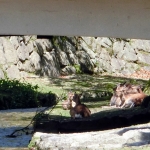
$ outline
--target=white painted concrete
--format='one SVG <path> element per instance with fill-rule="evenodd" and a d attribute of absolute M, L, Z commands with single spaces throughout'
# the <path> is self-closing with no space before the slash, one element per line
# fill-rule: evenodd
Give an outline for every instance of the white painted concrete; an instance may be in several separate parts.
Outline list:
<path fill-rule="evenodd" d="M 150 39 L 150 0 L 0 0 L 0 35 L 13 35 L 11 34 L 19 35 L 63 35 L 70 36 L 74 35 L 81 36 L 92 36 L 109 37 L 132 38 L 137 38 Z"/>

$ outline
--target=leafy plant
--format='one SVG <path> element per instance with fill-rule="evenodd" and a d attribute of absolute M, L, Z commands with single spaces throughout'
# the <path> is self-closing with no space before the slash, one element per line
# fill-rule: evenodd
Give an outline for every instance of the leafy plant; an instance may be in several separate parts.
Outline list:
<path fill-rule="evenodd" d="M 39 106 L 39 102 L 37 98 L 37 91 L 38 87 L 37 85 L 33 86 L 31 84 L 27 83 L 22 83 L 18 80 L 14 79 L 15 80 L 11 80 L 7 78 L 8 79 L 0 79 L 0 109 L 20 108 L 28 108 L 35 107 Z"/>
<path fill-rule="evenodd" d="M 150 95 L 150 78 L 146 83 L 144 90 L 144 94 L 145 93 L 149 95 Z"/>
<path fill-rule="evenodd" d="M 56 104 L 56 98 L 57 100 L 56 94 L 55 94 L 50 91 L 51 92 L 45 93 L 38 93 L 37 99 L 38 97 L 38 103 L 39 105 L 37 106 L 49 107 L 47 106 L 52 106 Z"/>
<path fill-rule="evenodd" d="M 76 69 L 76 73 L 79 74 L 81 74 L 82 73 L 80 65 L 74 65 L 75 69 Z"/>

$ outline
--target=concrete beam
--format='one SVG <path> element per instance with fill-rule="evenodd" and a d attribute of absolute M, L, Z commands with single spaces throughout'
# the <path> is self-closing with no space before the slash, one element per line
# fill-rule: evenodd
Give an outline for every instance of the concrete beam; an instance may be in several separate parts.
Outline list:
<path fill-rule="evenodd" d="M 0 34 L 3 35 L 49 35 L 84 36 L 112 37 L 123 38 L 133 38 L 150 39 L 150 0 L 0 0 Z"/>

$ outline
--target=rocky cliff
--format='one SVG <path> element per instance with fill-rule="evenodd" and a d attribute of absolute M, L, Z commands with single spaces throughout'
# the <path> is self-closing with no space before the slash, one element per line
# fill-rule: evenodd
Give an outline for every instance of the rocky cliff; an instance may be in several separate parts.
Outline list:
<path fill-rule="evenodd" d="M 30 74 L 35 74 L 41 76 L 55 76 L 73 74 L 82 72 L 92 74 L 94 73 L 99 74 L 106 72 L 110 74 L 130 74 L 139 69 L 142 68 L 149 71 L 150 69 L 150 41 L 146 40 L 128 39 L 124 39 L 92 37 L 57 37 L 51 36 L 47 37 L 29 36 L 6 36 L 4 37 L 0 37 L 0 77 L 2 78 L 6 77 L 13 78 L 17 78 L 26 77 Z"/>

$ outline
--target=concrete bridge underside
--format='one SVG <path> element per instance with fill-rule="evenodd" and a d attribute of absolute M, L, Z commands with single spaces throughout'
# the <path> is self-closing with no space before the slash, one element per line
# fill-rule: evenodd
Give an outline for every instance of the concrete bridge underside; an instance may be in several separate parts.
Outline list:
<path fill-rule="evenodd" d="M 131 38 L 150 39 L 150 0 L 0 0 L 0 35 L 48 35 L 83 36 L 91 36 L 106 37 L 127 38 Z"/>

